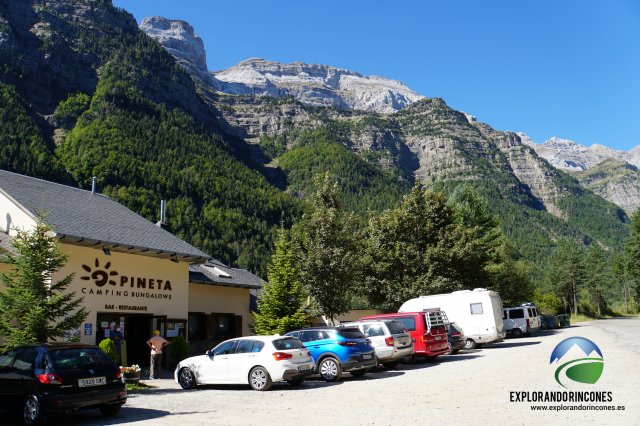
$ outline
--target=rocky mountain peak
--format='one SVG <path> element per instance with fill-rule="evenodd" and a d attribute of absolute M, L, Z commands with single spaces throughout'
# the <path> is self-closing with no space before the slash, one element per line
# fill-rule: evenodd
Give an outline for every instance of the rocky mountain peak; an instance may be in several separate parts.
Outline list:
<path fill-rule="evenodd" d="M 340 108 L 385 113 L 390 113 L 399 110 L 424 97 L 412 91 L 401 82 L 377 76 L 365 76 L 359 73 L 340 68 L 324 65 L 295 62 L 284 64 L 259 58 L 250 58 L 230 68 L 213 73 L 216 83 L 216 89 L 223 92 L 233 94 L 268 96 L 278 98 L 291 96 L 303 103 L 315 106 L 328 106 Z"/>
<path fill-rule="evenodd" d="M 187 22 L 180 20 L 170 20 L 163 17 L 154 16 L 144 18 L 140 24 L 140 29 L 148 35 L 156 40 L 173 56 L 177 59 L 179 63 L 191 73 L 206 82 L 210 82 L 206 61 L 206 55 L 203 41 L 195 32 L 192 26 Z"/>
<path fill-rule="evenodd" d="M 325 106 L 347 109 L 385 113 L 395 112 L 423 98 L 399 81 L 377 76 L 367 76 L 348 70 L 331 66 L 296 62 L 285 64 L 258 58 L 249 58 L 227 69 L 209 73 L 206 67 L 206 59 L 203 42 L 195 33 L 191 25 L 183 21 L 171 20 L 160 17 L 150 17 L 143 20 L 140 27 L 145 33 L 158 41 L 192 74 L 218 91 L 230 94 L 241 95 L 266 96 L 277 98 L 292 97 L 305 104 L 315 106 Z"/>

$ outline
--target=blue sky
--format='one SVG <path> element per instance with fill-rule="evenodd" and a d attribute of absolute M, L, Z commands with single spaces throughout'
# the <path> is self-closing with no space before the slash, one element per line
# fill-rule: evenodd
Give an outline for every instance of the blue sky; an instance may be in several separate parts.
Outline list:
<path fill-rule="evenodd" d="M 379 75 L 399 80 L 415 91 L 429 97 L 441 97 L 453 108 L 467 112 L 500 130 L 523 131 L 540 143 L 555 135 L 586 145 L 597 143 L 625 150 L 640 144 L 640 2 L 633 0 L 600 1 L 582 0 L 480 1 L 476 0 L 404 1 L 386 2 L 369 0 L 277 1 L 113 0 L 113 4 L 131 12 L 138 21 L 147 16 L 161 16 L 188 21 L 205 43 L 209 70 L 221 70 L 250 57 L 260 57 L 281 62 L 299 61 L 331 65 L 367 74 Z"/>

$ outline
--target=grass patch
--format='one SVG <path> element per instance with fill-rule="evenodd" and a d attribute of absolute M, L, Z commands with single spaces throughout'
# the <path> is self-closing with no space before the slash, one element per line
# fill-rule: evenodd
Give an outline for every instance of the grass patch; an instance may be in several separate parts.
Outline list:
<path fill-rule="evenodd" d="M 572 324 L 582 322 L 590 321 L 598 319 L 598 318 L 591 317 L 583 314 L 579 314 L 575 315 L 576 314 L 571 314 L 570 319 L 570 323 Z"/>
<path fill-rule="evenodd" d="M 133 393 L 157 388 L 155 387 L 157 386 L 146 385 L 148 384 L 142 383 L 126 383 L 125 385 L 128 393 Z"/>

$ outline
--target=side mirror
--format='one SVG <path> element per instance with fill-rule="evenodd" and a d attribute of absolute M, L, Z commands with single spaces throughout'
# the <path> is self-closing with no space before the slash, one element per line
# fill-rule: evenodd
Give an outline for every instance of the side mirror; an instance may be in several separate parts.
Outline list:
<path fill-rule="evenodd" d="M 205 354 L 207 356 L 212 359 L 213 359 L 214 355 L 213 351 L 211 350 L 207 350 Z"/>

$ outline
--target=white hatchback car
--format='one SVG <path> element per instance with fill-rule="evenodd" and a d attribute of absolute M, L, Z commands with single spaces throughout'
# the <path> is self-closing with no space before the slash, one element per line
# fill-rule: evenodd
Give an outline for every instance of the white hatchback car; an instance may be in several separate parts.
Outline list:
<path fill-rule="evenodd" d="M 379 362 L 388 368 L 395 368 L 402 358 L 412 355 L 414 351 L 413 346 L 412 338 L 404 324 L 399 321 L 392 319 L 384 319 L 382 320 L 363 320 L 341 324 L 342 326 L 357 327 L 370 341 L 374 349 Z"/>
<path fill-rule="evenodd" d="M 175 380 L 184 389 L 191 389 L 201 384 L 248 384 L 255 390 L 263 391 L 269 389 L 273 382 L 286 381 L 293 385 L 302 383 L 305 377 L 313 373 L 315 364 L 308 349 L 295 337 L 277 336 L 254 336 L 237 338 L 224 341 L 203 355 L 187 358 L 178 364 L 174 373 Z"/>

